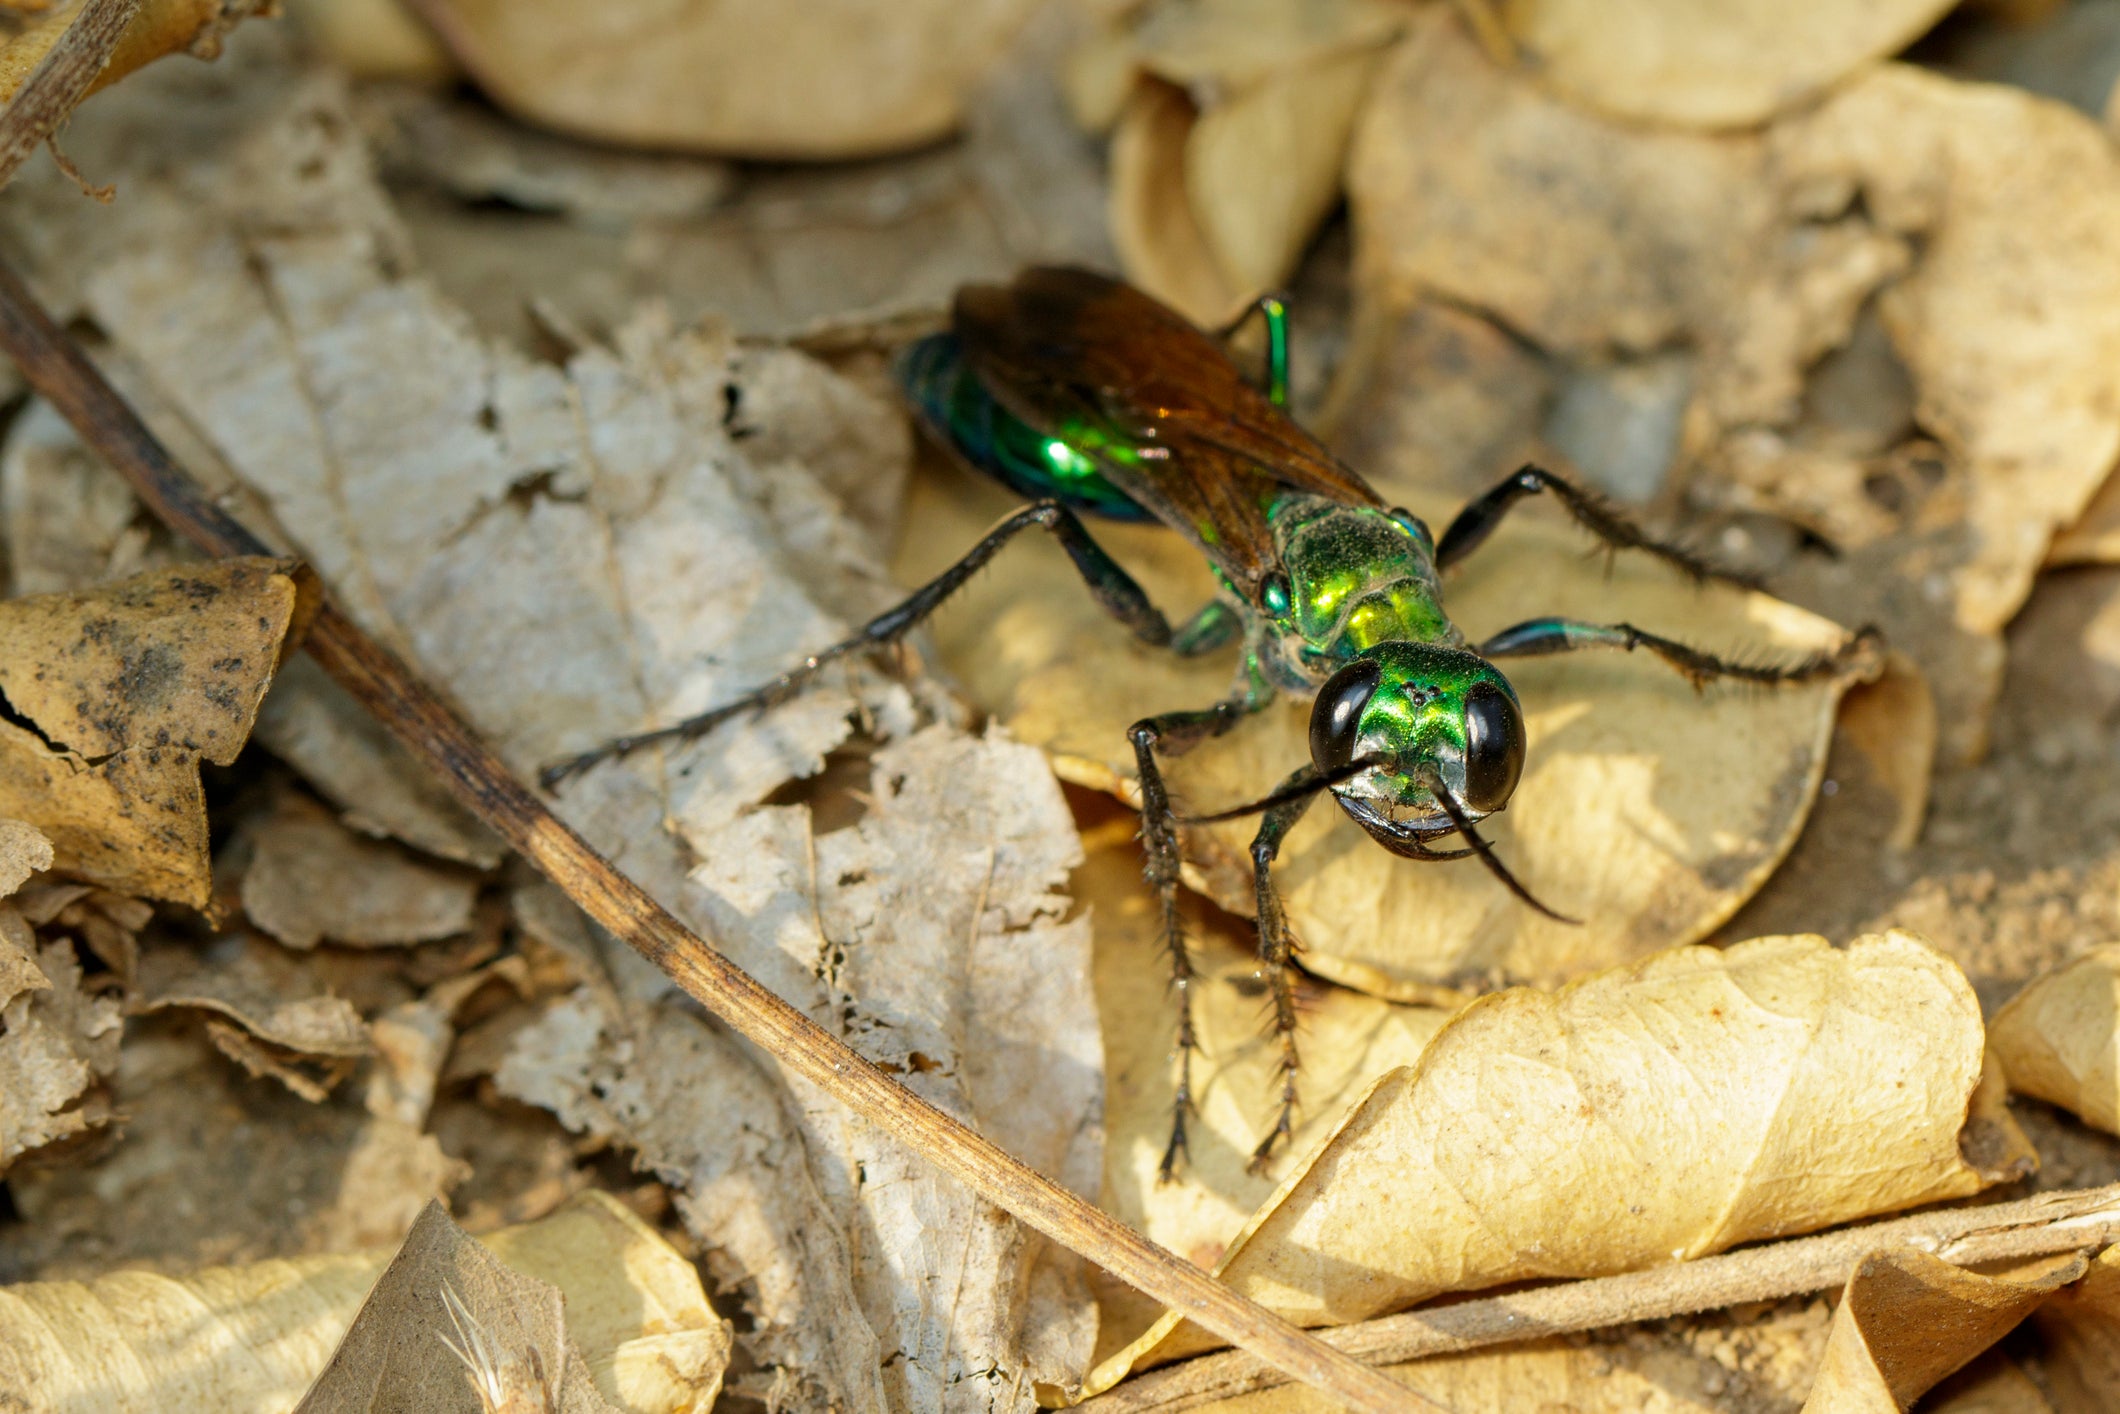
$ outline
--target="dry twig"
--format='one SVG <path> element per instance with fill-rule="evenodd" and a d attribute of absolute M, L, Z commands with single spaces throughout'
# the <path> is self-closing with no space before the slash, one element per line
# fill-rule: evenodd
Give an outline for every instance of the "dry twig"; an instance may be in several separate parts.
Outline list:
<path fill-rule="evenodd" d="M 142 0 L 84 0 L 82 7 L 14 95 L 0 118 L 0 187 L 4 185 L 27 158 L 56 132 L 104 71 L 123 34 L 141 8 Z"/>
<path fill-rule="evenodd" d="M 1573 1282 L 1391 1315 L 1325 1332 L 1325 1341 L 1373 1363 L 1388 1364 L 1524 1340 L 1714 1310 L 1839 1287 L 1864 1255 L 1882 1248 L 1911 1247 L 1962 1265 L 2099 1247 L 2120 1239 L 2120 1184 L 2095 1189 L 2054 1191 L 2006 1204 L 1949 1209 L 1835 1231 L 1624 1275 Z M 1286 1379 L 1243 1351 L 1231 1351 L 1187 1361 L 1142 1375 L 1079 1406 L 1100 1414 L 1171 1414 L 1219 1399 L 1287 1383 Z"/>
<path fill-rule="evenodd" d="M 304 648 L 490 826 L 595 920 L 634 947 L 721 1020 L 997 1206 L 1044 1234 L 1279 1369 L 1352 1407 L 1378 1411 L 1438 1406 L 1263 1309 L 1026 1165 L 913 1094 L 772 993 L 696 935 L 598 854 L 530 792 L 431 688 L 326 600 L 310 626 Z M 28 380 L 127 481 L 164 524 L 216 555 L 271 553 L 267 546 L 220 508 L 184 471 L 12 271 L 0 265 L 0 343 Z"/>

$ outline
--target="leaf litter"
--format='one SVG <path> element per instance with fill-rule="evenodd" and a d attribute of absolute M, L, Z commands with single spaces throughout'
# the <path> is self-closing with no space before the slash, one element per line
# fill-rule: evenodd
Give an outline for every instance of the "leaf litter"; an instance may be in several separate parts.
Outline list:
<path fill-rule="evenodd" d="M 1533 665 L 1533 769 L 1501 842 L 1542 892 L 1584 891 L 1593 929 L 1545 936 L 1469 871 L 1393 867 L 1319 817 L 1286 857 L 1306 953 L 1303 1129 L 1277 1180 L 1243 1172 L 1270 1076 L 1243 918 L 1195 908 L 1207 1046 L 1194 1176 L 1150 1183 L 1169 1088 L 1169 1022 L 1122 813 L 1053 779 L 982 707 L 1076 782 L 1124 793 L 1126 720 L 1219 696 L 1225 664 L 1191 678 L 1117 644 L 1033 549 L 1000 564 L 935 638 L 972 711 L 902 657 L 831 678 L 796 708 L 591 775 L 562 804 L 601 845 L 801 1007 L 1053 1174 L 1193 1257 L 1352 1314 L 1380 1279 L 1316 1285 L 1275 1276 L 1274 1226 L 1361 1195 L 1320 1181 L 1379 1127 L 1379 1094 L 1490 1061 L 1475 1042 L 1497 1014 L 1554 1004 L 1501 983 L 1683 973 L 1706 953 L 1668 949 L 1797 905 L 1807 863 L 1869 809 L 1894 915 L 1849 914 L 1838 936 L 1932 922 L 1991 1006 L 2037 968 L 1923 902 L 1922 875 L 1988 775 L 1966 773 L 2000 689 L 1997 771 L 2097 765 L 2085 746 L 2023 754 L 2000 636 L 2054 540 L 2110 471 L 2098 255 L 2108 161 L 2074 118 L 2015 94 L 1871 62 L 1899 39 L 1817 6 L 1801 43 L 1755 54 L 1710 24 L 1669 29 L 1683 68 L 1754 86 L 1735 133 L 1631 129 L 1568 106 L 1610 92 L 1708 129 L 1734 120 L 1567 39 L 1566 5 L 1511 6 L 1470 39 L 1435 10 L 1303 6 L 1317 45 L 1268 43 L 1237 4 L 1097 17 L 1075 67 L 1077 110 L 1164 105 L 1154 144 L 1119 126 L 1110 191 L 1119 251 L 1146 284 L 1207 251 L 1224 303 L 1283 278 L 1337 191 L 1352 131 L 1353 333 L 1321 420 L 1370 476 L 1434 519 L 1521 455 L 1559 462 L 1665 519 L 1703 510 L 1798 603 L 1691 588 L 1623 559 L 1608 578 L 1536 512 L 1453 585 L 1469 626 L 1588 601 L 1720 647 L 1797 654 L 1875 617 L 1898 649 L 1873 682 L 1695 700 L 1633 659 Z M 972 137 L 926 156 L 816 175 L 609 153 L 518 130 L 453 98 L 348 89 L 261 36 L 215 70 L 134 78 L 81 116 L 68 151 L 125 194 L 108 212 L 34 172 L 0 210 L 8 238 L 183 457 L 469 711 L 519 768 L 729 696 L 892 599 L 883 545 L 901 577 L 964 544 L 992 501 L 909 460 L 876 354 L 959 282 L 1062 251 L 1102 260 L 1102 237 L 1054 211 L 1101 184 L 1042 98 L 953 90 Z M 328 805 L 280 782 L 238 797 L 209 900 L 202 831 L 187 886 L 243 923 L 151 923 L 134 880 L 28 882 L 8 930 L 17 997 L 102 1037 L 53 1094 L 68 1143 L 106 1133 L 113 1093 L 135 1118 L 84 1167 L 17 1170 L 17 1274 L 325 1253 L 399 1238 L 430 1198 L 530 1217 L 637 1164 L 745 1324 L 730 1397 L 806 1407 L 1017 1407 L 1059 1397 L 1153 1316 L 1105 1291 L 1103 1334 L 1076 1272 L 707 1021 L 548 891 L 495 876 L 499 851 L 320 679 L 297 668 L 266 703 L 258 734 Z M 1822 1302 L 1417 1363 L 1401 1375 L 1460 1408 L 1502 1407 L 1529 1391 L 1578 1407 L 1788 1409 L 1913 1390 L 1891 1353 L 1894 1322 L 1953 1332 L 1923 1370 L 1977 1360 L 1923 1406 L 2096 1408 L 2100 1263 L 2061 1295 L 1978 1299 L 1893 1257 L 1850 1288 L 1830 1339 Z M 1890 946 L 1928 958 L 1863 1014 L 1898 1035 L 1924 985 L 1958 1026 L 1919 1178 L 1849 1209 L 1785 1184 L 1747 1229 L 1660 1198 L 1608 1224 L 1621 1251 L 1571 1251 L 1565 1201 L 1510 1181 L 1518 1240 L 1469 1283 L 1628 1267 L 2006 1180 L 2030 1152 L 2004 1116 L 1966 982 L 1919 944 L 1777 939 L 1727 949 L 1722 967 L 1790 947 L 1828 972 Z M 67 594 L 175 559 L 128 495 L 34 402 L 10 425 L 0 481 L 15 590 Z M 1295 715 L 1182 765 L 1189 801 L 1247 797 L 1303 752 Z M 2098 1138 L 2031 1104 L 2016 1109 L 2059 1173 L 2120 1175 Z M 1241 905 L 1245 832 L 1196 838 L 1190 883 Z M 2063 864 L 2052 886 L 2008 879 L 1972 906 L 1998 934 L 2091 865 Z M 290 1194 L 243 1232 L 202 1216 L 198 1195 L 257 1193 L 261 1165 Z M 1111 537 L 1173 608 L 1203 588 L 1165 546 Z M 1563 181 L 1526 193 L 1510 161 L 1465 172 L 1527 132 Z M 2004 249 L 2035 293 L 2028 320 L 1984 279 Z M 1590 1166 L 1596 1143 L 1532 1123 L 1517 1141 Z M 2098 1019 L 2054 1032 L 2095 1091 Z M 1894 1292 L 1911 1279 L 1992 1313 L 1968 1323 Z M 1995 1016 L 2003 1064 L 2033 1071 L 2017 1006 Z M 1978 1353 L 2035 1303 L 2043 1348 Z M 1288 144 L 1270 183 L 1233 181 L 1229 161 Z M 167 1211 L 162 1233 L 112 1233 L 99 1212 Z M 1816 1036 L 1797 1051 L 1843 1086 L 1873 1059 L 1833 1064 Z M 454 166 L 418 153 L 419 132 L 465 137 Z M 1686 1088 L 1650 1082 L 1634 1114 L 1655 1115 Z M 1722 1056 L 1691 1072 L 1758 1079 L 1756 1063 Z M 1494 67 L 1512 33 L 1539 79 Z M 1397 1203 L 1407 1154 L 1378 1141 Z M 2091 905 L 2039 935 L 2081 938 Z M 633 307 L 667 283 L 674 314 Z M 1932 811 L 1928 745 L 1946 742 Z"/>

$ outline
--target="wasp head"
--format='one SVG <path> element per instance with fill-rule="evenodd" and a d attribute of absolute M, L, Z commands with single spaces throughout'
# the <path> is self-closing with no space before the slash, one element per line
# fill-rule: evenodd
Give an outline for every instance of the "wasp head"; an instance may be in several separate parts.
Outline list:
<path fill-rule="evenodd" d="M 1317 691 L 1309 731 L 1314 765 L 1324 774 L 1338 773 L 1363 758 L 1378 764 L 1333 788 L 1345 811 L 1382 843 L 1419 845 L 1419 839 L 1453 829 L 1452 811 L 1434 793 L 1442 788 L 1460 816 L 1472 821 L 1505 807 L 1521 776 L 1526 740 L 1521 708 L 1507 679 L 1487 661 L 1462 648 L 1403 641 L 1381 643 L 1360 653 L 1333 674 Z"/>

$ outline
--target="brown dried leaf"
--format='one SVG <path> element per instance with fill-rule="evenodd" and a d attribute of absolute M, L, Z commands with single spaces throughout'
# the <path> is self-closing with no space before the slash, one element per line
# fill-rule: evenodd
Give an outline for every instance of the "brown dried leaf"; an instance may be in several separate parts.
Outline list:
<path fill-rule="evenodd" d="M 1997 1011 L 1990 1025 L 1991 1043 L 2007 1071 L 2010 1089 L 2057 1104 L 2102 1129 L 2120 1133 L 2120 944 L 2106 944 L 2031 981 Z"/>
<path fill-rule="evenodd" d="M 1332 1136 L 1252 1219 L 1217 1272 L 1229 1284 L 1304 1324 L 1348 1322 L 1447 1292 L 1518 1280 L 1626 1271 L 1972 1192 L 2008 1174 L 1977 1170 L 1959 1152 L 1984 1054 L 1978 1003 L 1956 967 L 1913 936 L 1892 932 L 1837 950 L 1818 937 L 1761 938 L 1726 950 L 1677 949 L 1550 994 L 1520 989 L 1485 997 L 1449 1022 L 1414 1064 L 1382 1077 Z M 1168 1359 L 1214 1342 L 1173 1314 L 1094 1373 L 1088 1388 L 1105 1388 L 1141 1358 Z M 2016 1135 L 2012 1171 L 2030 1151 Z"/>
<path fill-rule="evenodd" d="M 16 893 L 33 874 L 51 868 L 54 858 L 54 850 L 49 840 L 35 827 L 18 820 L 0 819 L 0 898 Z M 0 1000 L 13 993 L 0 992 Z"/>
<path fill-rule="evenodd" d="M 1503 0 L 1501 20 L 1531 69 L 1570 99 L 1628 120 L 1714 128 L 1750 127 L 1798 106 L 1873 61 L 1891 55 L 1927 30 L 1952 7 L 1951 0 L 1902 0 L 1850 5 L 1838 0 L 1755 0 L 1745 4 L 1704 7 L 1677 0 Z"/>
<path fill-rule="evenodd" d="M 0 723 L 0 814 L 28 820 L 51 837 L 56 867 L 123 892 L 205 907 L 211 894 L 206 825 L 198 773 L 201 758 L 226 766 L 245 741 L 297 609 L 297 582 L 287 561 L 236 559 L 148 574 L 100 589 L 11 600 L 0 606 L 0 689 L 16 713 L 36 728 Z"/>
<path fill-rule="evenodd" d="M 1492 976 L 1553 982 L 1705 936 L 1752 894 L 1789 848 L 1816 792 L 1841 684 L 1822 683 L 1767 692 L 1694 692 L 1663 666 L 1628 656 L 1587 654 L 1510 666 L 1526 705 L 1530 747 L 1525 779 L 1490 833 L 1513 871 L 1542 899 L 1585 924 L 1561 924 L 1530 912 L 1478 868 L 1418 866 L 1389 856 L 1335 811 L 1316 809 L 1289 837 L 1275 872 L 1310 971 L 1378 995 L 1423 1000 L 1433 986 Z M 1028 547 L 993 563 L 936 624 L 942 657 L 973 697 L 1022 738 L 1045 746 L 1065 779 L 1119 793 L 1132 791 L 1127 724 L 1151 712 L 1207 705 L 1228 691 L 1227 656 L 1188 660 L 1142 649 L 1095 605 L 1061 556 Z M 1833 625 L 1782 602 L 1718 586 L 1697 588 L 1643 557 L 1620 556 L 1608 577 L 1580 534 L 1526 513 L 1511 521 L 1448 587 L 1451 611 L 1473 637 L 1561 608 L 1601 621 L 1626 621 L 1718 650 L 1794 658 L 1841 640 Z M 1189 808 L 1207 810 L 1261 795 L 1307 757 L 1307 703 L 1287 701 L 1171 764 L 1169 777 Z M 902 547 L 897 569 L 909 583 L 925 578 L 975 540 L 1007 503 L 962 478 L 920 480 L 908 519 L 922 531 Z M 1201 558 L 1168 531 L 1119 526 L 1098 533 L 1171 613 L 1184 613 L 1214 592 Z M 1248 845 L 1256 825 L 1242 821 L 1188 832 L 1193 881 L 1224 907 L 1248 913 L 1253 895 Z M 1436 504 L 1413 495 L 1405 503 L 1441 525 Z"/>
<path fill-rule="evenodd" d="M 2042 1363 L 2057 1414 L 2095 1414 L 2110 1407 L 2113 1391 L 2120 1386 L 2120 1248 L 2109 1248 L 2092 1261 L 2084 1277 L 2047 1298 L 2032 1316 L 2043 1341 Z"/>
<path fill-rule="evenodd" d="M 478 889 L 477 877 L 425 863 L 392 844 L 358 838 L 306 796 L 287 790 L 270 810 L 248 826 L 254 852 L 241 880 L 243 910 L 258 927 L 288 946 L 307 950 L 326 940 L 357 947 L 400 946 L 436 940 L 468 930 Z"/>
<path fill-rule="evenodd" d="M 2082 1276 L 2088 1264 L 2080 1253 L 2040 1259 L 2001 1276 L 1975 1274 L 1916 1249 L 1878 1251 L 1863 1258 L 1849 1277 L 1818 1374 L 1804 1409 L 1809 1414 L 1879 1414 L 1907 1409 L 1914 1400 L 1993 1344 L 2058 1288 Z"/>
<path fill-rule="evenodd" d="M 928 1 L 836 0 L 791 8 L 774 0 L 695 0 L 651 13 L 519 0 L 415 0 L 416 7 L 467 71 L 501 106 L 560 131 L 619 144 L 778 158 L 841 158 L 908 149 L 944 136 L 959 122 L 970 90 L 1031 14 L 1031 0 Z"/>
<path fill-rule="evenodd" d="M 173 1008 L 210 1013 L 228 1022 L 209 1022 L 209 1034 L 218 1048 L 254 1074 L 270 1074 L 307 1100 L 319 1101 L 350 1073 L 354 1062 L 371 1052 L 370 1032 L 352 1005 L 334 994 L 316 973 L 271 944 L 242 933 L 218 940 L 207 952 L 171 944 L 152 948 L 142 957 L 134 1012 L 146 1014 Z"/>

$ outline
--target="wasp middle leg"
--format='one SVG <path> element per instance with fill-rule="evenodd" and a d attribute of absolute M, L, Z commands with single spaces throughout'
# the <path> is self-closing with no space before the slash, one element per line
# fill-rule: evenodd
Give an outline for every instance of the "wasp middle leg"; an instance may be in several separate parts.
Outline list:
<path fill-rule="evenodd" d="M 1577 523 L 1614 549 L 1637 549 L 1653 555 L 1698 580 L 1719 579 L 1749 587 L 1757 587 L 1749 577 L 1721 567 L 1689 548 L 1654 539 L 1601 497 L 1546 469 L 1528 464 L 1464 507 L 1455 517 L 1439 541 L 1435 560 L 1439 569 L 1447 569 L 1460 562 L 1484 542 L 1511 508 L 1528 496 L 1550 494 Z"/>
<path fill-rule="evenodd" d="M 1786 664 L 1749 663 L 1727 659 L 1624 623 L 1598 624 L 1557 617 L 1532 619 L 1502 630 L 1477 646 L 1478 655 L 1488 659 L 1538 656 L 1600 648 L 1630 651 L 1645 649 L 1676 670 L 1698 691 L 1718 678 L 1767 685 L 1809 681 L 1838 675 L 1880 652 L 1883 640 L 1876 629 L 1867 626 L 1841 645 Z"/>

